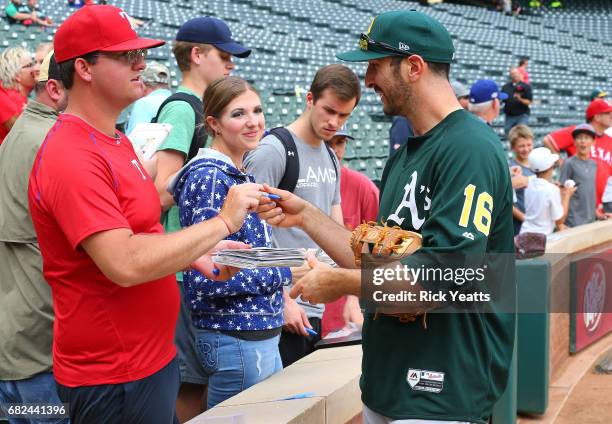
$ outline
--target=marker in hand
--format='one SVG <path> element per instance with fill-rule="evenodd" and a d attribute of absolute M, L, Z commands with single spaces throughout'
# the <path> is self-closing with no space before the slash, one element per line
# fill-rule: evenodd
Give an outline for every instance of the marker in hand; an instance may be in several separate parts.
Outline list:
<path fill-rule="evenodd" d="M 262 192 L 262 195 L 269 198 L 269 199 L 274 200 L 279 200 L 282 198 L 278 195 L 266 192 Z"/>
<path fill-rule="evenodd" d="M 306 327 L 304 327 L 308 334 L 312 336 L 316 336 L 319 334 L 316 331 L 310 328 Z"/>

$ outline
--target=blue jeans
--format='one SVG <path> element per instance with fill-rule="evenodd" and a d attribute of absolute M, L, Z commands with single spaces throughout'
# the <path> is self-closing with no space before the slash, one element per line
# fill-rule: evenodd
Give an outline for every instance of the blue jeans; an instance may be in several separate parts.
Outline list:
<path fill-rule="evenodd" d="M 61 404 L 57 391 L 56 383 L 51 372 L 47 372 L 38 374 L 28 379 L 20 380 L 12 380 L 0 381 L 0 403 L 5 404 L 11 403 L 22 404 L 32 403 L 45 404 Z M 10 424 L 43 423 L 70 423 L 67 418 L 37 420 L 33 419 L 20 419 L 8 418 Z"/>
<path fill-rule="evenodd" d="M 529 116 L 528 114 L 523 114 L 514 116 L 505 115 L 505 120 L 504 129 L 506 136 L 507 136 L 510 130 L 515 126 L 521 124 L 527 125 L 528 124 Z"/>
<path fill-rule="evenodd" d="M 196 329 L 196 348 L 203 367 L 209 378 L 207 407 L 210 408 L 267 378 L 282 369 L 282 364 L 279 353 L 278 346 L 280 336 L 276 336 L 269 339 L 258 341 L 245 340 L 230 336 L 217 331 Z"/>

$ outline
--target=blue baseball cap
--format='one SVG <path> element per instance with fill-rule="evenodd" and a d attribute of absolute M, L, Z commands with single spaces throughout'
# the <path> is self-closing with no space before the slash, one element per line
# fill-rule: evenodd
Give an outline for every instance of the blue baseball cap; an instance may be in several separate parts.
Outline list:
<path fill-rule="evenodd" d="M 469 97 L 469 102 L 473 104 L 477 104 L 486 102 L 497 98 L 501 101 L 506 100 L 509 96 L 505 93 L 500 91 L 499 87 L 494 81 L 486 79 L 482 79 L 475 82 L 472 86 L 470 90 Z"/>
<path fill-rule="evenodd" d="M 576 138 L 579 134 L 584 133 L 591 135 L 594 139 L 596 136 L 596 132 L 593 126 L 587 123 L 583 123 L 576 126 L 575 128 L 572 132 L 572 138 Z"/>
<path fill-rule="evenodd" d="M 352 140 L 355 138 L 349 134 L 348 129 L 346 125 L 343 125 L 334 135 L 332 138 L 335 137 L 345 137 Z"/>
<path fill-rule="evenodd" d="M 232 34 L 228 26 L 222 19 L 206 16 L 191 19 L 185 22 L 179 29 L 176 36 L 176 41 L 182 41 L 194 43 L 209 44 L 236 57 L 244 58 L 250 56 L 251 50 L 232 39 Z"/>

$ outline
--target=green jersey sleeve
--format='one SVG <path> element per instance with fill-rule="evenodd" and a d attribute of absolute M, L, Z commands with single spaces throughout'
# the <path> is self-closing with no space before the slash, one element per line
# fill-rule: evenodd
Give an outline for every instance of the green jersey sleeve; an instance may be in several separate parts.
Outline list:
<path fill-rule="evenodd" d="M 512 191 L 508 168 L 504 163 L 501 148 L 497 149 L 487 138 L 474 137 L 473 143 L 448 143 L 435 166 L 437 170 L 432 179 L 434 186 L 426 188 L 431 191 L 431 202 L 430 213 L 422 228 L 422 235 L 425 240 L 425 245 L 433 249 L 442 250 L 451 247 L 455 250 L 463 250 L 484 252 L 490 249 L 489 239 L 511 224 Z M 465 154 L 466 146 L 471 153 Z"/>

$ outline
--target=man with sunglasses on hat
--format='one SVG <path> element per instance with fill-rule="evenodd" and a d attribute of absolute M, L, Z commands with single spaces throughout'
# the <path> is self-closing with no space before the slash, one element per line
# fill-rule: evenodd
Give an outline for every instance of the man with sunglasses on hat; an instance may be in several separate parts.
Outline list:
<path fill-rule="evenodd" d="M 63 22 L 55 35 L 54 48 L 63 83 L 70 95 L 67 108 L 49 132 L 36 157 L 29 181 L 29 206 L 42 253 L 44 277 L 52 289 L 55 314 L 53 350 L 53 367 L 60 399 L 67 404 L 72 422 L 87 423 L 131 422 L 168 424 L 175 420 L 175 405 L 180 379 L 173 336 L 179 309 L 179 294 L 173 273 L 192 266 L 214 280 L 227 280 L 235 270 L 220 266 L 214 267 L 209 251 L 214 248 L 239 247 L 243 244 L 219 242 L 241 227 L 248 210 L 256 206 L 261 195 L 259 184 L 249 184 L 231 189 L 219 217 L 172 234 L 164 234 L 159 220 L 160 210 L 157 191 L 127 138 L 114 130 L 115 121 L 121 110 L 145 94 L 141 74 L 145 67 L 146 49 L 163 45 L 163 41 L 137 37 L 124 10 L 111 6 L 94 5 L 80 9 Z"/>
<path fill-rule="evenodd" d="M 130 135 L 138 123 L 150 123 L 157 113 L 160 105 L 172 94 L 170 90 L 170 70 L 164 65 L 155 61 L 149 61 L 146 67 L 142 74 L 142 79 L 145 89 L 145 96 L 134 103 L 130 115 L 128 123 L 126 127 L 126 135 Z"/>
<path fill-rule="evenodd" d="M 421 233 L 423 247 L 406 258 L 385 265 L 392 269 L 449 269 L 439 261 L 448 257 L 452 266 L 465 267 L 463 259 L 482 264 L 488 253 L 506 253 L 513 259 L 512 192 L 506 160 L 497 136 L 486 124 L 460 106 L 447 78 L 455 49 L 450 35 L 441 24 L 424 13 L 404 10 L 382 13 L 373 20 L 367 33 L 362 35 L 358 50 L 336 55 L 344 61 L 368 61 L 365 83 L 379 94 L 386 114 L 407 116 L 416 134 L 388 160 L 382 177 L 378 223 Z M 379 291 L 390 285 L 415 295 L 417 300 L 392 305 L 401 309 L 392 311 L 368 308 L 363 329 L 363 355 L 361 385 L 364 423 L 487 423 L 496 401 L 505 389 L 513 350 L 515 317 L 512 313 L 501 313 L 495 308 L 504 298 L 491 296 L 491 302 L 461 304 L 471 312 L 459 313 L 430 313 L 416 320 L 407 313 L 434 311 L 421 295 L 462 286 L 457 278 L 444 282 L 422 278 L 407 280 L 393 271 Z M 357 267 L 350 244 L 351 233 L 308 203 L 293 194 L 265 186 L 267 190 L 282 196 L 280 201 L 260 206 L 260 215 L 272 225 L 300 227 L 343 268 L 331 268 L 310 258 L 311 269 L 294 287 L 291 294 L 311 302 L 330 302 L 345 294 L 361 295 L 361 288 L 371 289 L 373 280 L 367 281 L 367 270 L 351 269 Z M 510 272 L 511 263 L 496 264 L 492 272 Z M 503 294 L 513 296 L 513 281 Z M 458 264 L 455 256 L 439 256 L 445 253 L 454 253 L 462 259 Z M 371 303 L 376 297 L 361 298 Z M 440 298 L 440 307 L 448 305 Z"/>

